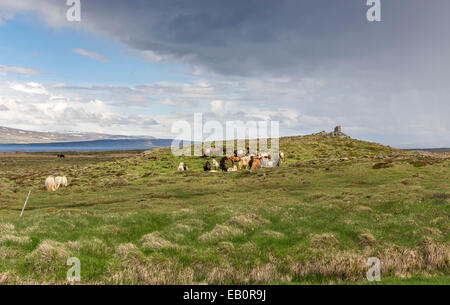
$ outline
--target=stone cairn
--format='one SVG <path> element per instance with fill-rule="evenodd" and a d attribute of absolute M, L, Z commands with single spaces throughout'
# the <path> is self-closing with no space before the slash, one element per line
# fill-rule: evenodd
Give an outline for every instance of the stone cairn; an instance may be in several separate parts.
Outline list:
<path fill-rule="evenodd" d="M 333 132 L 329 132 L 323 131 L 315 135 L 319 135 L 325 137 L 335 137 L 344 138 L 348 138 L 349 136 L 342 132 L 342 127 L 340 126 L 336 126 Z"/>

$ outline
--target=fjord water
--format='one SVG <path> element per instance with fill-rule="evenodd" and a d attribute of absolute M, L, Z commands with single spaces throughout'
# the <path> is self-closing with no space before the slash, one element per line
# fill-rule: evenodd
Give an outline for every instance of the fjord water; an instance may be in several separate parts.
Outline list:
<path fill-rule="evenodd" d="M 0 144 L 0 152 L 37 152 L 82 151 L 102 151 L 125 150 L 144 150 L 156 147 L 168 147 L 172 144 L 172 139 L 123 139 L 121 140 L 107 140 L 85 141 L 75 142 L 53 143 L 14 144 Z"/>

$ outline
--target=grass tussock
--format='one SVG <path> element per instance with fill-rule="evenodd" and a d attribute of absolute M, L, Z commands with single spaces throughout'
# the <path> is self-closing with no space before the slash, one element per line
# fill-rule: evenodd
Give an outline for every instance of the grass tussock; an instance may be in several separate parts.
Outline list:
<path fill-rule="evenodd" d="M 312 277 L 316 277 L 335 279 L 341 281 L 360 281 L 364 280 L 368 268 L 366 264 L 368 257 L 374 256 L 379 258 L 381 263 L 381 274 L 386 277 L 390 276 L 394 276 L 402 278 L 409 277 L 416 274 L 426 274 L 438 271 L 448 275 L 450 264 L 450 247 L 446 244 L 439 243 L 433 240 L 429 239 L 422 243 L 419 249 L 413 249 L 394 246 L 381 250 L 377 253 L 367 253 L 361 254 L 349 252 L 340 252 L 326 255 L 319 257 L 310 257 L 306 261 L 300 262 L 294 267 L 296 276 L 303 278 Z"/>
<path fill-rule="evenodd" d="M 339 242 L 335 236 L 333 234 L 329 233 L 322 233 L 324 234 L 320 234 L 312 236 L 311 241 L 311 245 L 316 248 L 326 248 L 333 247 L 339 244 Z"/>
<path fill-rule="evenodd" d="M 10 233 L 15 231 L 15 226 L 13 224 L 7 223 L 2 223 L 4 224 L 0 224 L 0 234 L 5 234 Z"/>
<path fill-rule="evenodd" d="M 382 162 L 374 164 L 372 168 L 375 169 L 382 169 L 394 167 L 394 164 L 391 162 Z"/>
<path fill-rule="evenodd" d="M 132 243 L 127 243 L 118 245 L 115 251 L 116 256 L 117 256 L 121 258 L 126 259 L 130 257 L 134 257 L 139 255 L 140 253 L 137 247 Z"/>
<path fill-rule="evenodd" d="M 37 248 L 30 253 L 27 257 L 28 262 L 33 266 L 34 270 L 38 271 L 47 270 L 53 270 L 58 267 L 64 266 L 66 262 L 69 257 L 69 253 L 65 245 L 59 242 L 54 241 L 50 240 L 44 240 L 39 244 Z"/>
<path fill-rule="evenodd" d="M 140 241 L 144 249 L 147 249 L 154 250 L 156 249 L 171 248 L 176 246 L 169 241 L 163 238 L 161 233 L 159 232 L 152 232 L 152 233 L 144 235 L 141 239 Z"/>
<path fill-rule="evenodd" d="M 253 283 L 258 284 L 275 282 L 279 281 L 288 282 L 292 279 L 290 275 L 284 274 L 278 268 L 276 264 L 270 263 L 258 265 L 242 270 L 236 269 L 233 265 L 229 264 L 222 264 L 218 266 L 212 266 L 210 270 L 207 274 L 206 281 L 209 284 L 224 284 L 228 283 L 243 284 L 248 284 Z"/>
<path fill-rule="evenodd" d="M 194 229 L 190 226 L 185 224 L 177 224 L 176 226 L 176 230 L 180 232 L 192 232 L 193 230 Z"/>
<path fill-rule="evenodd" d="M 236 216 L 234 216 L 228 221 L 232 224 L 239 226 L 243 228 L 254 228 L 259 227 L 263 225 L 271 223 L 270 222 L 270 221 L 259 216 L 253 213 L 247 213 Z"/>
<path fill-rule="evenodd" d="M 4 273 L 0 273 L 0 285 L 5 285 L 9 284 L 10 279 L 11 281 L 12 276 L 10 272 L 2 272 Z"/>
<path fill-rule="evenodd" d="M 0 258 L 4 260 L 11 259 L 13 259 L 18 257 L 22 254 L 17 250 L 12 248 L 13 247 L 4 246 L 0 246 Z"/>
<path fill-rule="evenodd" d="M 30 243 L 31 239 L 27 236 L 25 236 L 18 234 L 14 225 L 9 223 L 2 223 L 4 224 L 0 224 L 0 244 L 7 243 L 12 243 L 21 245 Z"/>
<path fill-rule="evenodd" d="M 224 225 L 217 224 L 211 231 L 203 234 L 199 237 L 199 241 L 204 242 L 212 241 L 213 242 L 219 241 L 241 235 L 243 235 L 243 231 L 238 228 Z"/>
<path fill-rule="evenodd" d="M 365 246 L 371 246 L 375 244 L 376 243 L 376 239 L 372 234 L 368 233 L 365 233 L 360 235 L 360 244 L 364 245 Z"/>
<path fill-rule="evenodd" d="M 20 236 L 7 234 L 5 235 L 0 236 L 0 244 L 2 243 L 11 242 L 9 243 L 23 244 L 27 244 L 31 242 L 31 239 L 27 236 Z"/>
<path fill-rule="evenodd" d="M 122 258 L 120 264 L 109 270 L 111 284 L 135 284 L 158 285 L 167 285 L 172 283 L 189 284 L 193 284 L 194 280 L 194 271 L 190 268 L 180 268 L 180 266 L 174 262 L 170 261 L 166 261 L 162 262 L 158 261 L 154 261 L 141 255 L 135 246 L 130 244 L 122 245 L 118 251 Z"/>
<path fill-rule="evenodd" d="M 122 233 L 122 229 L 118 226 L 114 225 L 104 225 L 98 229 L 99 232 L 109 236 L 116 236 Z"/>

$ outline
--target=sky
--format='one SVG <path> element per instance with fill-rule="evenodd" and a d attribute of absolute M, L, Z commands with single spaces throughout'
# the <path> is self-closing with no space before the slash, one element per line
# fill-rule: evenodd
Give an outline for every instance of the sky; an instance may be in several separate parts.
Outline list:
<path fill-rule="evenodd" d="M 366 17 L 368 8 L 366 0 L 238 0 L 81 0 L 81 21 L 68 22 L 66 0 L 0 0 L 0 126 L 39 131 L 76 131 L 172 138 L 171 127 L 178 120 L 192 121 L 195 113 L 202 113 L 204 121 L 280 121 L 280 136 L 307 134 L 342 126 L 344 132 L 353 137 L 402 148 L 433 147 L 450 147 L 450 78 L 450 2 L 446 0 L 381 0 L 381 22 L 369 22 Z"/>

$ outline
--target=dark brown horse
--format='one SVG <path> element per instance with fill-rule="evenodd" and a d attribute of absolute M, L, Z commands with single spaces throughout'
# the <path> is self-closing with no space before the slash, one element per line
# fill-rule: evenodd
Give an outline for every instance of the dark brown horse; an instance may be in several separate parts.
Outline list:
<path fill-rule="evenodd" d="M 211 165 L 209 161 L 206 161 L 206 162 L 203 167 L 204 169 L 204 171 L 211 171 Z"/>
<path fill-rule="evenodd" d="M 228 170 L 228 166 L 227 162 L 228 158 L 227 157 L 223 157 L 222 159 L 221 157 L 220 163 L 220 167 L 223 172 L 227 172 Z"/>

